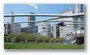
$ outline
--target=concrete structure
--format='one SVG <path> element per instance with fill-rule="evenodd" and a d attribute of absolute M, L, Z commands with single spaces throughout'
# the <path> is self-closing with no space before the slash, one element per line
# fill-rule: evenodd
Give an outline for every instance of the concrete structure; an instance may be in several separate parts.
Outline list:
<path fill-rule="evenodd" d="M 51 30 L 51 26 L 49 22 L 42 22 L 42 31 L 41 35 L 45 36 L 49 36 L 50 38 Z"/>
<path fill-rule="evenodd" d="M 11 34 L 11 29 L 10 31 L 11 27 L 11 26 L 9 22 L 6 22 L 8 23 L 4 25 L 4 34 L 8 35 Z"/>
<path fill-rule="evenodd" d="M 36 26 L 35 25 L 36 22 L 29 22 L 31 21 L 35 21 L 35 19 L 36 21 L 35 16 L 28 16 L 28 24 L 29 32 L 35 34 L 39 33 L 38 32 L 38 27 Z M 30 14 L 34 14 L 32 11 Z"/>
<path fill-rule="evenodd" d="M 35 21 L 35 16 L 28 16 L 28 27 L 29 27 L 35 24 L 35 22 L 29 22 L 31 21 Z M 34 14 L 32 11 L 30 14 Z"/>
<path fill-rule="evenodd" d="M 60 36 L 60 26 L 58 26 L 57 24 L 53 26 L 52 29 L 53 38 L 56 38 Z"/>
<path fill-rule="evenodd" d="M 38 26 L 35 26 L 36 29 L 35 30 L 36 34 L 38 34 Z"/>
<path fill-rule="evenodd" d="M 21 24 L 17 23 L 12 25 L 14 26 L 14 29 L 13 30 L 14 34 L 20 34 L 21 32 Z"/>
<path fill-rule="evenodd" d="M 21 24 L 16 23 L 18 24 L 10 23 L 12 24 L 8 23 L 6 25 L 6 32 L 7 36 L 9 34 L 17 34 L 21 33 Z"/>
<path fill-rule="evenodd" d="M 11 17 L 10 19 L 10 23 L 14 23 L 14 17 Z M 12 16 L 14 14 L 12 10 L 11 13 Z"/>
<path fill-rule="evenodd" d="M 74 14 L 80 13 L 84 12 L 84 5 L 80 4 L 75 4 L 74 7 Z M 83 25 L 76 25 L 78 24 L 74 25 L 74 29 L 77 30 L 81 30 L 79 29 L 84 28 L 84 23 L 82 24 Z M 84 20 L 84 18 L 74 18 L 75 21 L 83 21 L 84 22 Z M 73 23 L 77 23 L 79 22 L 75 22 Z"/>
<path fill-rule="evenodd" d="M 73 31 L 73 25 L 67 25 L 68 24 L 73 24 L 73 22 L 64 22 L 66 25 L 67 26 L 60 26 L 60 37 L 63 37 L 70 36 Z M 73 11 L 67 9 L 67 10 L 62 11 L 61 14 L 73 14 Z M 61 21 L 74 21 L 73 18 L 74 17 L 70 17 L 68 18 L 63 18 L 59 20 Z M 72 27 L 69 27 L 70 26 Z"/>
<path fill-rule="evenodd" d="M 11 30 L 11 34 L 14 34 L 14 17 L 12 17 L 14 16 L 10 17 L 10 22 Z M 12 16 L 14 14 L 12 10 L 11 12 Z"/>

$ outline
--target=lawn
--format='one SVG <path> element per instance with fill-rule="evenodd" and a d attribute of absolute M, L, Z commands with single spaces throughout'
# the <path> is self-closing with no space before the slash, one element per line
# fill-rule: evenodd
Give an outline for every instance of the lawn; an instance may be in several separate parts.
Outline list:
<path fill-rule="evenodd" d="M 4 49 L 84 49 L 84 45 L 69 45 L 57 44 L 4 44 Z"/>

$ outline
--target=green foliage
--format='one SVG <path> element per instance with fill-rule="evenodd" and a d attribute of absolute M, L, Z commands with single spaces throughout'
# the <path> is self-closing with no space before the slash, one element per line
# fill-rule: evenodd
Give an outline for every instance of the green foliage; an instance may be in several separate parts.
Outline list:
<path fill-rule="evenodd" d="M 4 41 L 6 44 L 7 40 L 7 36 L 4 36 Z"/>
<path fill-rule="evenodd" d="M 50 38 L 50 42 L 53 43 L 55 43 L 53 42 L 57 39 L 53 38 Z"/>
<path fill-rule="evenodd" d="M 16 36 L 15 34 L 11 34 L 6 37 L 4 37 L 4 41 L 8 43 L 11 43 L 12 42 L 12 38 Z"/>
<path fill-rule="evenodd" d="M 16 43 L 20 43 L 20 36 L 16 36 L 18 37 L 14 38 L 14 42 Z"/>
<path fill-rule="evenodd" d="M 61 37 L 55 38 L 51 38 L 47 36 L 43 36 L 29 33 L 22 33 L 17 35 L 13 34 L 8 35 L 10 36 L 4 37 L 4 42 L 11 43 L 13 38 L 15 43 L 20 43 L 22 40 L 24 44 L 25 43 L 30 43 L 28 42 L 32 43 L 37 43 L 35 42 L 40 43 L 50 43 L 48 42 L 53 43 L 57 43 L 61 42 L 62 44 L 63 40 L 66 40 L 63 38 L 59 38 Z M 26 41 L 27 41 L 27 42 L 26 42 Z"/>
<path fill-rule="evenodd" d="M 66 39 L 62 38 L 60 38 L 60 37 L 56 39 L 56 42 L 61 42 L 61 43 Z"/>
<path fill-rule="evenodd" d="M 46 36 L 45 41 L 46 42 L 48 43 L 50 39 L 50 37 Z"/>
<path fill-rule="evenodd" d="M 60 36 L 58 39 L 57 37 L 55 41 L 57 42 L 61 41 L 61 40 Z"/>
<path fill-rule="evenodd" d="M 11 34 L 7 36 L 11 38 L 11 39 L 16 36 L 15 34 Z"/>
<path fill-rule="evenodd" d="M 20 41 L 26 42 L 25 41 L 27 38 L 27 36 L 28 38 L 30 34 L 29 33 L 25 34 L 26 33 L 21 33 L 21 34 L 16 36 L 14 39 L 16 43 L 20 43 Z"/>
<path fill-rule="evenodd" d="M 60 38 L 60 42 L 62 43 L 65 39 L 66 38 Z"/>
<path fill-rule="evenodd" d="M 44 38 L 44 36 L 38 36 L 37 38 L 37 42 L 43 42 Z"/>
<path fill-rule="evenodd" d="M 37 38 L 38 42 L 42 43 L 45 42 L 46 43 L 47 41 L 48 43 L 50 38 L 47 36 L 40 36 Z"/>
<path fill-rule="evenodd" d="M 35 40 L 37 36 L 34 34 L 30 34 L 28 38 L 26 39 L 29 41 L 35 41 Z"/>

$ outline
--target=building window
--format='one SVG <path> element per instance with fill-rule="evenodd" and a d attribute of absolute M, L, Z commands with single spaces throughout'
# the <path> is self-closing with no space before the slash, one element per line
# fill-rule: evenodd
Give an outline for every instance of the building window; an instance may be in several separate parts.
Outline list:
<path fill-rule="evenodd" d="M 63 31 L 63 29 L 60 30 Z"/>
<path fill-rule="evenodd" d="M 82 21 L 84 21 L 84 18 L 81 18 Z"/>

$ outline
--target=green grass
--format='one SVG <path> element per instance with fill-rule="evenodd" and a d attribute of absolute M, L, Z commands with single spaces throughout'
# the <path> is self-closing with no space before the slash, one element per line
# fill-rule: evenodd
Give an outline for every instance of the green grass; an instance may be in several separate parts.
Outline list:
<path fill-rule="evenodd" d="M 69 45 L 57 44 L 4 44 L 4 49 L 84 49 L 84 45 Z"/>

